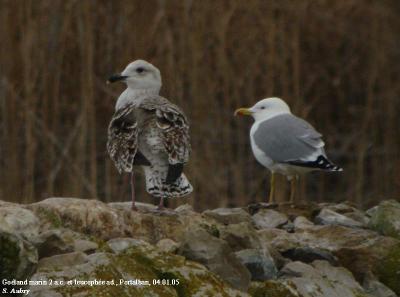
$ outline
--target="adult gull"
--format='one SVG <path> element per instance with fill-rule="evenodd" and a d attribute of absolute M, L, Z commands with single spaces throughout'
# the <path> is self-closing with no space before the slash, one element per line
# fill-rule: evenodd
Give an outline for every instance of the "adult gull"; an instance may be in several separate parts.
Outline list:
<path fill-rule="evenodd" d="M 282 100 L 278 98 L 267 98 L 257 102 L 252 108 L 240 108 L 235 111 L 235 115 L 249 115 L 253 117 L 255 121 L 250 130 L 250 137 L 252 150 L 256 160 L 271 171 L 269 200 L 269 204 L 274 202 L 275 180 L 275 173 L 284 174 L 291 183 L 290 203 L 294 203 L 297 180 L 300 175 L 314 170 L 331 171 L 342 171 L 342 169 L 331 162 L 327 157 L 324 148 L 324 143 L 322 139 L 322 135 L 318 132 L 306 121 L 292 114 L 288 105 Z"/>

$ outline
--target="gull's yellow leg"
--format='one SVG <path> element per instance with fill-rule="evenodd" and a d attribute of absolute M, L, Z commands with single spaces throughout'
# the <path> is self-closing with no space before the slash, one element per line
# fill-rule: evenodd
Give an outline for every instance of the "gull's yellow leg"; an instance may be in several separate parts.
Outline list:
<path fill-rule="evenodd" d="M 269 200 L 268 202 L 272 204 L 273 203 L 274 203 L 275 184 L 275 173 L 271 172 L 270 183 L 270 187 Z"/>
<path fill-rule="evenodd" d="M 296 193 L 297 183 L 297 178 L 296 176 L 294 177 L 290 180 L 291 187 L 290 198 L 290 203 L 293 204 L 294 204 L 295 197 Z"/>

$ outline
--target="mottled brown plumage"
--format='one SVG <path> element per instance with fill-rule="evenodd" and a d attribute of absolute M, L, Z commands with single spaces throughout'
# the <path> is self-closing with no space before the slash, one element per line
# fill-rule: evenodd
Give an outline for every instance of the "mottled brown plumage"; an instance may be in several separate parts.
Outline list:
<path fill-rule="evenodd" d="M 183 172 L 184 164 L 188 162 L 190 151 L 189 124 L 186 117 L 181 109 L 164 98 L 158 95 L 161 85 L 161 76 L 159 70 L 148 62 L 141 60 L 137 60 L 128 65 L 122 73 L 111 76 L 109 82 L 123 81 L 127 84 L 127 88 L 118 98 L 115 112 L 109 125 L 107 148 L 109 154 L 119 172 L 127 172 L 131 174 L 132 209 L 136 209 L 135 205 L 134 166 L 141 166 L 145 174 L 146 180 L 146 189 L 152 196 L 161 198 L 159 208 L 163 208 L 163 198 L 180 197 L 191 193 L 193 189 Z"/>

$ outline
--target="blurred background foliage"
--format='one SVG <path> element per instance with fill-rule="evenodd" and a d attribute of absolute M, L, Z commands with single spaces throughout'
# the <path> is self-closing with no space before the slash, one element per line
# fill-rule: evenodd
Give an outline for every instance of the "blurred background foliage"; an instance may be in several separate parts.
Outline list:
<path fill-rule="evenodd" d="M 212 208 L 220 206 L 242 206 L 255 201 L 264 201 L 268 192 L 267 171 L 257 163 L 251 153 L 248 134 L 252 119 L 233 118 L 234 108 L 251 105 L 263 97 L 279 96 L 288 102 L 294 113 L 307 119 L 324 135 L 328 154 L 332 160 L 344 167 L 343 174 L 312 173 L 301 180 L 300 191 L 302 199 L 312 201 L 336 201 L 349 200 L 365 208 L 384 198 L 397 198 L 400 185 L 399 84 L 400 64 L 400 3 L 396 0 L 266 0 L 262 1 L 218 0 L 79 1 L 75 0 L 0 0 L 0 199 L 18 202 L 33 202 L 52 196 L 71 196 L 114 201 L 129 200 L 129 185 L 127 176 L 119 176 L 105 150 L 107 126 L 117 97 L 123 89 L 123 85 L 108 86 L 104 83 L 109 75 L 122 70 L 130 62 L 139 58 L 148 60 L 159 68 L 163 76 L 162 94 L 183 108 L 190 119 L 193 151 L 190 162 L 185 170 L 195 189 L 188 201 L 198 209 Z M 138 201 L 153 202 L 144 190 L 144 181 L 142 177 L 138 181 Z M 288 188 L 284 179 L 279 178 L 278 200 L 287 200 Z M 170 206 L 186 203 L 186 198 L 171 201 Z"/>

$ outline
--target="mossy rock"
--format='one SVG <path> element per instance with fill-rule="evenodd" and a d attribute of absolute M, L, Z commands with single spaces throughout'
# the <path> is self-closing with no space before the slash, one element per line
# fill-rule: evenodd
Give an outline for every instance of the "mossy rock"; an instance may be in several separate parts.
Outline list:
<path fill-rule="evenodd" d="M 32 296 L 41 296 L 48 291 L 54 291 L 59 293 L 63 296 L 119 296 L 124 297 L 161 296 L 166 297 L 213 296 L 217 295 L 223 297 L 248 296 L 247 294 L 234 290 L 203 266 L 187 260 L 183 257 L 159 251 L 149 244 L 133 244 L 129 247 L 120 251 L 97 253 L 88 256 L 88 262 L 72 267 L 59 267 L 50 271 L 42 269 L 31 279 L 51 278 L 66 281 L 75 279 L 82 280 L 94 279 L 114 282 L 114 284 L 97 286 L 74 286 L 32 287 Z M 120 280 L 137 280 L 148 281 L 148 285 L 141 286 L 129 285 L 124 283 L 120 284 Z"/>
<path fill-rule="evenodd" d="M 0 279 L 24 279 L 30 276 L 34 270 L 36 266 L 38 260 L 38 256 L 37 251 L 34 246 L 25 240 L 18 236 L 14 234 L 9 233 L 0 231 Z"/>
<path fill-rule="evenodd" d="M 277 281 L 270 280 L 272 281 L 258 282 L 252 282 L 251 286 L 249 290 L 250 295 L 254 297 L 298 297 L 298 294 L 294 293 L 292 288 L 289 287 L 288 284 Z"/>
<path fill-rule="evenodd" d="M 369 223 L 369 227 L 374 230 L 384 235 L 400 239 L 400 203 L 396 201 L 392 200 L 388 200 L 381 203 L 372 214 L 372 216 Z"/>
<path fill-rule="evenodd" d="M 380 281 L 387 286 L 392 290 L 398 295 L 400 295 L 400 243 L 398 245 L 392 248 L 387 255 L 376 269 L 375 273 Z"/>

